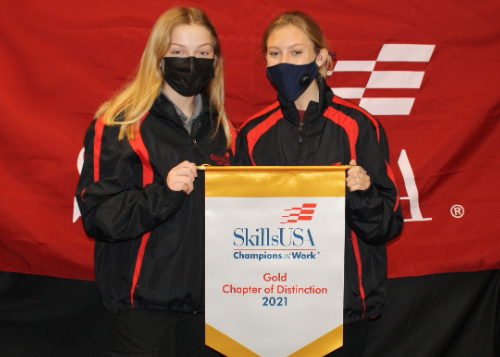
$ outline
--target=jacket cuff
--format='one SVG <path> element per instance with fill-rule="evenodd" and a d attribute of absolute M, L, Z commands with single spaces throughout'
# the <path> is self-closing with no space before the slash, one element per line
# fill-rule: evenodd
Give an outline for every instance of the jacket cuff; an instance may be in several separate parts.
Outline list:
<path fill-rule="evenodd" d="M 164 183 L 161 187 L 161 194 L 167 198 L 168 200 L 177 201 L 175 202 L 181 201 L 186 197 L 186 193 L 183 191 L 174 191 L 170 189 L 166 183 L 165 181 Z"/>
<path fill-rule="evenodd" d="M 372 182 L 369 187 L 365 190 L 359 190 L 352 192 L 348 191 L 348 195 L 350 195 L 352 199 L 356 200 L 360 200 L 369 202 L 370 198 L 373 197 L 377 197 L 378 195 L 378 191 L 374 186 Z"/>

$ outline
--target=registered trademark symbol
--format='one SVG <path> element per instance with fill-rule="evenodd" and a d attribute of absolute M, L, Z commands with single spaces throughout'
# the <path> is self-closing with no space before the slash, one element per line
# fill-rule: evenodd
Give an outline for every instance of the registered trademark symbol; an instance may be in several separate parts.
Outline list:
<path fill-rule="evenodd" d="M 465 211 L 463 207 L 464 206 L 458 205 L 453 205 L 450 210 L 451 215 L 455 218 L 462 218 L 464 215 Z"/>

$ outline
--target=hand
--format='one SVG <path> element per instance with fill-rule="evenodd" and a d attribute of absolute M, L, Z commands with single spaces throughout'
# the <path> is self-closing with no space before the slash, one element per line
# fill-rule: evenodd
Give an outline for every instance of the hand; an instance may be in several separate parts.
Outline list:
<path fill-rule="evenodd" d="M 173 191 L 183 191 L 188 195 L 192 192 L 194 188 L 193 183 L 197 175 L 197 170 L 195 164 L 188 161 L 184 161 L 179 164 L 170 170 L 167 176 L 166 181 L 167 186 Z"/>
<path fill-rule="evenodd" d="M 370 176 L 368 176 L 365 170 L 360 166 L 356 166 L 356 161 L 351 159 L 349 165 L 355 166 L 347 171 L 347 176 L 346 181 L 348 189 L 352 192 L 359 190 L 364 190 L 368 189 L 371 184 Z"/>

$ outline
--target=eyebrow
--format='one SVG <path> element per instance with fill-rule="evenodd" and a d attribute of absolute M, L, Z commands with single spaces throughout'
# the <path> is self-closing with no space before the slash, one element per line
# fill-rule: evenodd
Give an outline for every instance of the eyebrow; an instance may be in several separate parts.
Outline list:
<path fill-rule="evenodd" d="M 300 46 L 306 46 L 304 44 L 300 43 L 296 43 L 287 47 L 291 47 Z"/>
<path fill-rule="evenodd" d="M 289 46 L 285 46 L 288 48 L 290 48 L 298 46 L 305 46 L 304 44 L 300 43 L 296 43 Z M 268 46 L 268 48 L 278 48 L 280 47 L 275 45 L 272 45 Z"/>
<path fill-rule="evenodd" d="M 197 48 L 209 45 L 209 46 L 213 47 L 214 46 L 210 43 L 204 43 L 206 44 L 202 44 L 198 46 L 197 47 Z M 175 43 L 171 43 L 170 46 L 176 45 L 177 46 L 182 47 L 186 47 L 186 46 L 181 44 Z"/>

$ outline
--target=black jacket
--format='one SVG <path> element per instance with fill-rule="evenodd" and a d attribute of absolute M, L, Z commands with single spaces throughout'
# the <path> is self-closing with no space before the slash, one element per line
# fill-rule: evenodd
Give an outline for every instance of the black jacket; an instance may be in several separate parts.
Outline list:
<path fill-rule="evenodd" d="M 320 103 L 310 102 L 301 123 L 295 104 L 287 101 L 278 93 L 278 101 L 249 119 L 242 127 L 239 134 L 236 149 L 237 163 L 245 165 L 346 165 L 353 159 L 366 170 L 371 179 L 372 185 L 365 191 L 346 192 L 346 222 L 344 308 L 344 323 L 348 324 L 365 318 L 380 316 L 385 301 L 387 268 L 385 243 L 400 234 L 403 222 L 398 193 L 393 174 L 388 163 L 388 145 L 383 127 L 373 117 L 355 104 L 335 96 L 323 79 L 318 80 L 320 92 Z"/>
<path fill-rule="evenodd" d="M 94 260 L 96 281 L 106 309 L 111 311 L 136 308 L 160 309 L 191 313 L 204 310 L 204 177 L 201 171 L 194 183 L 194 190 L 190 195 L 170 190 L 166 184 L 166 177 L 170 169 L 186 159 L 197 164 L 230 165 L 233 161 L 233 152 L 226 148 L 226 139 L 221 126 L 216 136 L 212 138 L 216 123 L 216 114 L 208 112 L 208 104 L 204 98 L 204 110 L 193 125 L 192 134 L 188 134 L 173 104 L 161 93 L 141 122 L 139 134 L 134 140 L 118 140 L 119 126 L 104 126 L 101 119 L 94 120 L 86 134 L 84 142 L 86 156 L 77 189 L 77 199 L 81 211 L 84 228 L 88 235 L 96 239 Z"/>

